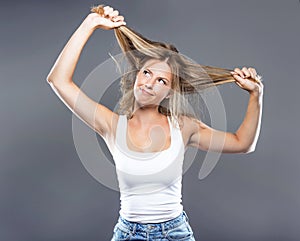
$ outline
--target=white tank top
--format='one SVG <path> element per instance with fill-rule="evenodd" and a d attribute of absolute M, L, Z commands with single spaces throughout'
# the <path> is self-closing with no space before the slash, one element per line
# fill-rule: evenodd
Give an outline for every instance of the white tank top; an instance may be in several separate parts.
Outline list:
<path fill-rule="evenodd" d="M 153 223 L 164 222 L 179 216 L 183 209 L 182 203 L 182 171 L 184 155 L 184 144 L 178 124 L 174 128 L 168 116 L 168 121 L 170 129 L 171 139 L 171 143 L 169 148 L 160 152 L 139 152 L 133 151 L 128 148 L 126 139 L 127 127 L 127 119 L 126 115 L 120 115 L 117 126 L 115 144 L 112 150 L 112 154 L 116 168 L 120 191 L 120 209 L 119 214 L 129 221 L 143 223 Z"/>

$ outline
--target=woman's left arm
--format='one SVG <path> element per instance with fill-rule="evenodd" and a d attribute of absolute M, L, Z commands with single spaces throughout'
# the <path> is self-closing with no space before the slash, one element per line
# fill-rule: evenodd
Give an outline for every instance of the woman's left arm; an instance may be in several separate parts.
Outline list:
<path fill-rule="evenodd" d="M 244 147 L 246 152 L 250 152 L 254 151 L 258 138 L 260 130 L 261 125 L 263 98 L 263 85 L 258 76 L 254 68 L 249 68 L 243 67 L 242 69 L 236 68 L 232 74 L 236 81 L 237 85 L 249 92 L 249 100 L 247 110 L 243 122 L 235 133 L 240 143 L 240 145 Z"/>
<path fill-rule="evenodd" d="M 254 151 L 259 135 L 261 123 L 263 99 L 263 85 L 254 68 L 249 68 L 243 67 L 242 69 L 236 68 L 231 73 L 236 81 L 236 84 L 243 89 L 249 92 L 249 100 L 247 110 L 243 122 L 235 133 L 224 132 L 216 130 L 199 121 L 194 126 L 188 145 L 200 148 L 200 149 L 227 153 L 248 153 Z"/>

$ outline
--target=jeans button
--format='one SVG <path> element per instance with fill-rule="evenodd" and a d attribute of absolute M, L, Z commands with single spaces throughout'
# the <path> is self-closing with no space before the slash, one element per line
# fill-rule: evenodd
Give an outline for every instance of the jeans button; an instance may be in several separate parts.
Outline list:
<path fill-rule="evenodd" d="M 148 227 L 148 229 L 153 229 L 154 227 L 153 226 L 149 224 Z"/>

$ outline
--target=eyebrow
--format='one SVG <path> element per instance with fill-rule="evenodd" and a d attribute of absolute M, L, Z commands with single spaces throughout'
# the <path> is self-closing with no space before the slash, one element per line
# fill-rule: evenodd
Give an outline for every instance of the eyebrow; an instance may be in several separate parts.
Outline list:
<path fill-rule="evenodd" d="M 159 76 L 159 78 L 163 79 L 169 82 L 171 81 L 169 79 L 165 77 Z M 143 68 L 149 71 L 150 73 L 154 73 L 149 69 L 151 68 L 147 67 L 145 68 Z"/>

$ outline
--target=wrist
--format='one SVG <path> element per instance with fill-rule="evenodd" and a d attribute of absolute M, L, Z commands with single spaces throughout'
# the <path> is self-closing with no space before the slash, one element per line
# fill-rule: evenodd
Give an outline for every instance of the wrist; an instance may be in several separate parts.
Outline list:
<path fill-rule="evenodd" d="M 264 96 L 263 95 L 263 85 L 261 82 L 256 88 L 250 91 L 248 91 L 251 96 L 260 97 Z"/>
<path fill-rule="evenodd" d="M 249 92 L 249 94 L 250 98 L 261 99 L 263 98 L 263 90 L 259 90 L 261 91 L 253 91 Z"/>
<path fill-rule="evenodd" d="M 95 26 L 93 19 L 90 13 L 84 20 L 81 25 L 80 27 L 84 30 L 82 31 L 84 31 L 88 33 L 94 33 L 92 32 L 96 29 Z"/>

